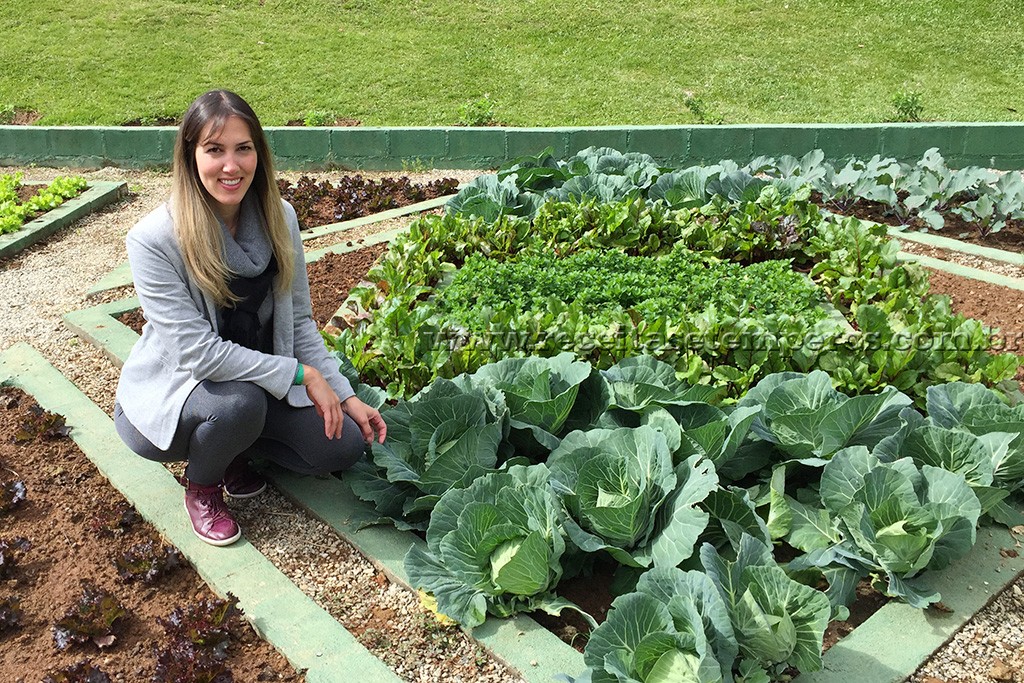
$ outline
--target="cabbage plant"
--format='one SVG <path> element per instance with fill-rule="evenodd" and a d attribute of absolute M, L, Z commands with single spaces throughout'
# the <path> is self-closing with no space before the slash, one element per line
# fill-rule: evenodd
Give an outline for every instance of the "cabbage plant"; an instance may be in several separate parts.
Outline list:
<path fill-rule="evenodd" d="M 401 528 L 426 530 L 429 512 L 444 493 L 452 488 L 463 488 L 479 477 L 496 469 L 503 437 L 508 429 L 508 413 L 500 393 L 478 388 L 467 389 L 449 380 L 439 379 L 410 401 L 399 401 L 397 405 L 381 410 L 388 429 L 385 443 L 372 443 L 371 459 L 357 464 L 345 477 L 358 497 L 374 503 L 378 512 Z"/>
<path fill-rule="evenodd" d="M 561 497 L 569 514 L 563 525 L 572 542 L 586 552 L 606 551 L 619 562 L 629 567 L 674 566 L 691 556 L 695 543 L 707 524 L 708 514 L 696 506 L 718 485 L 713 464 L 697 455 L 675 467 L 664 436 L 648 426 L 635 428 L 599 429 L 571 432 L 550 455 L 547 462 L 554 489 Z"/>
<path fill-rule="evenodd" d="M 646 572 L 639 580 L 635 592 L 615 598 L 605 621 L 591 633 L 584 655 L 584 661 L 588 668 L 574 683 L 718 683 L 732 680 L 731 671 L 738 650 L 728 609 L 709 575 L 696 571 L 685 572 L 675 567 L 659 567 Z"/>
<path fill-rule="evenodd" d="M 833 388 L 831 379 L 827 373 L 817 370 L 807 374 L 788 372 L 776 373 L 765 377 L 738 402 L 739 407 L 761 406 L 763 411 L 753 422 L 751 428 L 754 433 L 791 458 L 802 459 L 812 458 L 826 459 L 847 446 L 862 445 L 872 448 L 881 440 L 897 431 L 905 422 L 900 413 L 912 403 L 910 398 L 889 385 L 878 394 L 849 397 Z"/>
<path fill-rule="evenodd" d="M 572 353 L 564 352 L 550 358 L 533 357 L 523 358 L 511 358 L 485 365 L 467 378 L 460 378 L 461 385 L 495 389 L 502 393 L 509 412 L 511 431 L 509 438 L 518 455 L 540 458 L 558 446 L 561 435 L 573 429 L 587 428 L 593 424 L 607 407 L 607 392 L 600 374 L 587 361 L 577 361 Z"/>
<path fill-rule="evenodd" d="M 485 475 L 464 489 L 452 489 L 443 495 L 434 508 L 426 535 L 426 549 L 414 546 L 406 556 L 405 565 L 411 585 L 434 595 L 439 612 L 470 628 L 482 624 L 488 613 L 501 617 L 540 609 L 556 615 L 566 608 L 578 609 L 574 604 L 551 593 L 562 576 L 561 559 L 566 547 L 561 531 L 564 515 L 559 501 L 549 484 L 549 473 L 545 465 L 515 465 L 504 471 Z M 581 612 L 594 626 L 591 617 Z"/>
<path fill-rule="evenodd" d="M 704 385 L 691 385 L 678 379 L 673 367 L 650 356 L 640 356 L 625 359 L 602 373 L 608 388 L 610 400 L 609 410 L 600 418 L 599 426 L 630 426 L 649 425 L 664 435 L 677 464 L 696 454 L 711 460 L 717 469 L 727 465 L 737 454 L 756 416 L 761 410 L 760 405 L 723 409 L 711 404 L 721 393 L 720 389 Z"/>
<path fill-rule="evenodd" d="M 921 608 L 939 600 L 940 595 L 929 590 L 916 579 L 927 569 L 941 569 L 968 552 L 975 542 L 977 523 L 981 513 L 980 502 L 961 474 L 928 465 L 918 468 L 909 457 L 885 464 L 861 445 L 841 450 L 824 468 L 820 486 L 820 497 L 824 510 L 798 506 L 788 542 L 809 553 L 789 563 L 791 569 L 815 567 L 829 570 L 829 598 L 838 607 L 852 602 L 857 579 L 872 576 L 877 590 Z"/>
<path fill-rule="evenodd" d="M 824 632 L 829 621 L 831 610 L 828 598 L 821 592 L 793 580 L 776 563 L 772 556 L 770 546 L 745 534 L 740 541 L 735 560 L 726 559 L 710 544 L 703 544 L 700 554 L 703 566 L 718 590 L 727 608 L 741 659 L 736 665 L 744 680 L 769 680 L 789 667 L 795 667 L 802 672 L 816 671 L 822 667 L 821 655 Z"/>
<path fill-rule="evenodd" d="M 1011 407 L 1004 403 L 995 392 L 981 385 L 953 382 L 928 388 L 926 403 L 929 419 L 939 427 L 961 430 L 982 438 L 987 437 L 1005 443 L 1005 447 L 997 450 L 992 462 L 993 484 L 1011 491 L 1024 487 L 1024 404 Z"/>

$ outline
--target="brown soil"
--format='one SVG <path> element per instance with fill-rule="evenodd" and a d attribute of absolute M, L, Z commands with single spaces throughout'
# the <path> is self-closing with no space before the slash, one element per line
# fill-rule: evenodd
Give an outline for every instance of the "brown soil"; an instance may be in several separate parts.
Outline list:
<path fill-rule="evenodd" d="M 5 125 L 32 125 L 42 118 L 42 114 L 37 111 L 28 109 L 16 108 L 14 109 L 13 118 Z"/>
<path fill-rule="evenodd" d="M 344 254 L 329 253 L 307 266 L 314 320 L 321 330 L 328 324 L 352 288 L 364 279 L 369 269 L 386 250 L 387 244 L 378 244 L 357 251 Z"/>
<path fill-rule="evenodd" d="M 15 188 L 15 193 L 18 199 L 18 203 L 23 204 L 36 195 L 43 186 L 35 185 L 26 185 L 22 184 Z"/>
<path fill-rule="evenodd" d="M 982 235 L 976 225 L 968 223 L 955 214 L 944 213 L 945 224 L 942 230 L 933 232 L 940 235 L 988 247 L 1021 253 L 1024 252 L 1024 221 L 1011 220 L 998 232 Z M 888 206 L 871 202 L 860 201 L 847 214 L 865 220 L 869 220 L 897 227 L 901 223 L 890 211 Z M 923 228 L 921 222 L 915 219 L 907 229 L 916 230 Z"/>
<path fill-rule="evenodd" d="M 330 253 L 307 265 L 307 272 L 309 277 L 313 318 L 319 328 L 324 328 L 331 320 L 352 288 L 362 280 L 370 268 L 387 248 L 387 244 L 379 244 L 342 255 Z M 116 317 L 120 322 L 140 334 L 145 321 L 141 309 L 134 309 Z"/>
<path fill-rule="evenodd" d="M 150 585 L 119 580 L 112 558 L 138 542 L 161 539 L 152 526 L 138 518 L 113 533 L 99 524 L 118 517 L 131 506 L 102 476 L 69 437 L 36 437 L 18 445 L 12 440 L 36 403 L 18 389 L 0 389 L 0 482 L 23 481 L 27 490 L 26 499 L 3 517 L 3 541 L 24 536 L 32 545 L 18 560 L 10 577 L 0 584 L 0 600 L 18 595 L 24 613 L 21 628 L 0 631 L 0 670 L 4 681 L 39 681 L 43 675 L 88 659 L 116 682 L 129 683 L 153 680 L 157 655 L 169 642 L 157 619 L 166 619 L 174 609 L 216 597 L 191 567 L 181 566 Z M 114 626 L 115 641 L 104 649 L 91 642 L 57 650 L 51 628 L 77 602 L 82 593 L 81 580 L 86 578 L 115 595 L 130 615 Z M 260 639 L 244 621 L 234 630 L 226 662 L 237 682 L 304 680 L 271 645 Z"/>
<path fill-rule="evenodd" d="M 1008 351 L 1020 354 L 1024 353 L 1024 293 L 995 285 L 932 270 L 930 271 L 931 293 L 949 295 L 954 311 L 979 320 L 991 327 L 1000 329 L 995 339 L 997 351 Z"/>
<path fill-rule="evenodd" d="M 850 615 L 846 621 L 831 621 L 826 629 L 823 640 L 823 653 L 849 634 L 858 626 L 864 622 L 887 603 L 889 599 L 871 587 L 870 580 L 862 579 L 857 585 L 855 598 L 853 603 L 849 605 Z"/>

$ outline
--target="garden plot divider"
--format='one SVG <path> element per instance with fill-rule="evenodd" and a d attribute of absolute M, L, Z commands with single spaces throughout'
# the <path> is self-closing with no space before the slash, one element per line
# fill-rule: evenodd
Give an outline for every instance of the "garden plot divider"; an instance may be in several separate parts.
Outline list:
<path fill-rule="evenodd" d="M 0 236 L 0 258 L 10 257 L 24 249 L 48 237 L 86 215 L 120 199 L 128 194 L 127 182 L 90 181 L 85 191 L 35 219 L 24 224 L 19 230 Z"/>
<path fill-rule="evenodd" d="M 187 558 L 206 583 L 222 597 L 230 593 L 238 598 L 240 607 L 258 632 L 287 658 L 296 669 L 305 671 L 308 683 L 330 683 L 337 680 L 338 671 L 359 671 L 361 679 L 375 683 L 396 683 L 401 680 L 325 611 L 293 585 L 276 567 L 244 539 L 228 548 L 213 548 L 194 536 L 181 510 L 181 488 L 169 471 L 159 463 L 143 460 L 126 448 L 117 435 L 111 419 L 30 346 L 21 342 L 0 354 L 0 382 L 17 386 L 31 395 L 46 410 L 63 415 L 71 429 L 70 436 L 103 475 L 131 502 L 135 509 Z"/>

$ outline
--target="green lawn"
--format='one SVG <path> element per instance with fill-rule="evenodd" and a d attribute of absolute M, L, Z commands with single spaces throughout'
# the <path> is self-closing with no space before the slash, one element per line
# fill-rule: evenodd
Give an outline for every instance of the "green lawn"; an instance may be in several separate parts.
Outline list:
<path fill-rule="evenodd" d="M 117 124 L 133 118 L 180 113 L 192 98 L 213 86 L 234 89 L 251 101 L 266 125 L 277 125 L 313 110 L 327 110 L 373 125 L 449 125 L 459 122 L 461 105 L 490 93 L 497 121 L 519 126 L 695 123 L 697 119 L 683 103 L 688 92 L 702 99 L 710 114 L 731 122 L 880 122 L 896 116 L 890 100 L 900 90 L 921 92 L 925 119 L 959 121 L 1024 120 L 1024 7 L 1019 0 L 989 3 L 966 0 L 670 0 L 658 3 L 588 0 L 582 2 L 398 0 L 94 0 L 80 3 L 52 0 L 1 0 L 0 5 L 0 104 L 41 111 L 41 124 Z"/>

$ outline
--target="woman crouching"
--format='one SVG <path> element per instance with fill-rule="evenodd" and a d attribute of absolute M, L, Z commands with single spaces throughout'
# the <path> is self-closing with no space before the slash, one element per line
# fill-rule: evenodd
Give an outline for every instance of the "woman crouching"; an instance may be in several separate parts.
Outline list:
<path fill-rule="evenodd" d="M 186 111 L 175 141 L 170 199 L 128 231 L 127 249 L 136 290 L 147 322 L 120 374 L 115 407 L 115 426 L 122 439 L 138 455 L 161 462 L 186 461 L 185 507 L 196 535 L 218 547 L 233 543 L 242 535 L 222 496 L 243 498 L 260 494 L 267 485 L 247 464 L 255 454 L 302 474 L 320 474 L 348 468 L 363 454 L 366 442 L 385 439 L 386 427 L 378 411 L 361 402 L 326 350 L 312 317 L 308 280 L 295 211 L 279 195 L 267 142 L 255 113 L 239 95 L 219 89 L 200 96 Z"/>

